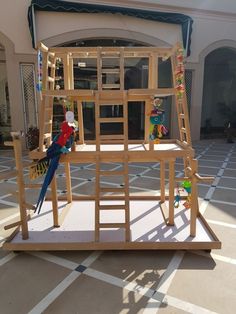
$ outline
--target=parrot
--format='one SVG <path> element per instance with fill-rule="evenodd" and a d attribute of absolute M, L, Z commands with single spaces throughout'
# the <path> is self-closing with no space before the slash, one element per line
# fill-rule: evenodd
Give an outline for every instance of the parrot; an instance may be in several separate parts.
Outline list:
<path fill-rule="evenodd" d="M 54 176 L 55 172 L 58 167 L 61 154 L 67 154 L 73 143 L 75 126 L 74 121 L 74 113 L 71 111 L 66 111 L 66 120 L 62 122 L 61 127 L 61 132 L 54 138 L 52 143 L 49 147 L 46 152 L 46 157 L 38 161 L 38 163 L 47 163 L 47 169 L 46 174 L 38 199 L 37 203 L 35 207 L 35 212 L 40 213 L 42 205 L 44 201 L 48 186 L 49 186 Z"/>

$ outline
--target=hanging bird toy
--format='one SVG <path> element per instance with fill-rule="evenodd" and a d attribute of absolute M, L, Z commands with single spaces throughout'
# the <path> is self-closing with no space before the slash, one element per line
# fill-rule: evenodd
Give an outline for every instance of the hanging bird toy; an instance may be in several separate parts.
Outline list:
<path fill-rule="evenodd" d="M 184 181 L 182 184 L 182 186 L 184 189 L 188 194 L 187 199 L 184 203 L 185 204 L 183 204 L 186 209 L 189 209 L 191 206 L 191 182 L 189 181 Z"/>
<path fill-rule="evenodd" d="M 160 142 L 160 138 L 161 138 L 168 133 L 168 132 L 167 128 L 163 125 L 165 117 L 165 112 L 164 110 L 160 108 L 162 104 L 163 100 L 159 98 L 155 98 L 153 102 L 153 108 L 150 114 L 150 132 L 149 139 L 153 141 L 157 144 Z"/>
<path fill-rule="evenodd" d="M 39 49 L 37 56 L 37 82 L 36 87 L 39 92 L 43 91 L 42 90 L 42 53 Z"/>

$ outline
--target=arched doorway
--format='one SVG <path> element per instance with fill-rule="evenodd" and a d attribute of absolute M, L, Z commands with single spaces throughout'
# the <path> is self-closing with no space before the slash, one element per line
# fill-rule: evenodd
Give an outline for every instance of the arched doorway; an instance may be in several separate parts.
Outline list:
<path fill-rule="evenodd" d="M 224 131 L 226 125 L 230 120 L 231 126 L 236 127 L 236 48 L 223 47 L 214 50 L 207 55 L 205 59 L 204 74 L 203 103 L 202 101 L 201 131 L 201 138 L 221 138 L 225 136 Z"/>
<path fill-rule="evenodd" d="M 10 109 L 9 94 L 8 85 L 7 74 L 6 59 L 5 54 L 5 50 L 4 46 L 0 44 L 0 148 L 4 148 L 4 141 L 10 139 L 11 121 Z"/>
<path fill-rule="evenodd" d="M 125 69 L 125 90 L 132 88 L 148 88 L 148 57 L 138 58 L 126 58 L 124 67 Z M 78 59 L 74 59 L 74 88 L 91 89 L 96 89 L 97 79 L 97 59 L 91 59 L 82 58 Z M 57 46 L 72 47 L 113 47 L 111 46 L 121 47 L 130 46 L 135 47 L 149 46 L 145 43 L 128 39 L 114 38 L 94 38 L 67 42 Z M 144 139 L 144 122 L 145 102 L 138 103 L 136 102 L 129 102 L 128 106 L 129 132 L 129 139 Z M 95 139 L 95 119 L 94 121 L 95 110 L 94 103 L 83 102 L 83 117 L 85 128 L 85 139 Z M 172 83 L 170 59 L 164 61 L 160 58 L 158 71 L 159 83 L 159 87 L 170 87 Z M 102 78 L 105 84 L 112 84 L 116 85 L 117 81 L 117 71 L 119 67 L 119 58 L 106 58 L 106 68 L 110 68 L 109 75 L 104 74 Z M 106 106 L 101 113 L 104 117 L 113 116 L 122 116 L 121 106 L 111 104 L 111 106 Z M 59 119 L 63 120 L 63 113 L 62 108 L 59 103 L 56 107 L 54 102 L 54 129 L 57 129 L 60 121 Z M 164 103 L 167 119 L 168 129 L 170 129 L 170 119 L 171 97 L 166 97 Z M 115 127 L 106 123 L 102 126 L 104 134 L 109 131 L 109 127 Z M 59 63 L 57 70 L 56 77 L 64 77 Z M 63 81 L 58 80 L 58 84 L 63 86 Z M 122 122 L 119 127 L 117 122 L 117 128 L 122 127 Z M 118 134 L 121 131 L 117 130 Z"/>

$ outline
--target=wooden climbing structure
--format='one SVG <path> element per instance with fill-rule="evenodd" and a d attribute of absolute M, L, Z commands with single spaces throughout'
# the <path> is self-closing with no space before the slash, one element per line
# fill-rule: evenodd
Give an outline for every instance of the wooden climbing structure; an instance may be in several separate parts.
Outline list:
<path fill-rule="evenodd" d="M 45 205 L 45 212 L 28 221 L 25 213 L 26 209 L 21 209 L 21 219 L 22 231 L 3 245 L 7 249 L 28 250 L 127 249 L 205 249 L 220 248 L 221 244 L 199 211 L 197 182 L 213 181 L 213 177 L 201 177 L 198 173 L 198 166 L 191 143 L 190 127 L 184 80 L 183 50 L 179 44 L 171 48 L 139 47 L 58 47 L 48 48 L 41 43 L 39 47 L 42 72 L 40 86 L 41 103 L 39 124 L 40 128 L 39 148 L 29 153 L 32 159 L 37 160 L 43 157 L 52 140 L 53 126 L 53 110 L 55 99 L 70 100 L 70 110 L 77 112 L 79 137 L 69 153 L 61 156 L 60 161 L 65 166 L 66 188 L 66 196 L 57 196 L 57 180 L 55 175 L 51 185 L 51 192 Z M 154 195 L 135 195 L 130 193 L 129 178 L 129 163 L 160 163 L 160 191 Z M 154 139 L 150 137 L 151 115 L 162 110 L 153 107 L 156 99 L 162 99 L 166 97 L 172 97 L 172 103 L 175 107 L 179 133 L 178 139 L 171 139 L 159 136 Z M 85 196 L 74 195 L 71 188 L 70 163 L 95 163 L 95 192 Z M 126 88 L 126 59 L 144 58 L 148 61 L 146 66 L 148 81 L 146 88 Z M 82 59 L 84 64 L 91 59 L 96 60 L 96 83 L 93 88 L 83 89 L 75 87 L 74 64 Z M 129 140 L 129 102 L 144 103 L 144 135 L 142 140 Z M 94 103 L 95 140 L 85 140 L 83 116 L 83 102 Z M 159 88 L 159 60 L 171 62 L 172 86 Z M 187 180 L 191 185 L 191 204 L 186 208 L 181 204 L 188 198 L 186 194 L 179 196 L 179 207 L 175 206 L 176 196 L 176 186 Z M 122 184 L 117 187 L 106 185 L 104 188 L 102 177 L 122 177 Z M 175 173 L 175 163 L 180 157 L 183 161 L 183 176 L 178 178 Z M 101 113 L 106 106 L 119 109 L 119 115 L 105 116 Z M 58 85 L 56 71 L 58 59 L 63 69 L 62 76 L 63 84 Z M 120 164 L 119 170 L 108 170 L 103 166 L 111 162 Z M 52 218 L 52 224 L 48 225 L 49 218 L 44 221 L 46 216 Z M 63 210 L 59 210 L 59 202 L 64 204 Z M 104 133 L 103 125 L 110 125 Z M 160 132 L 161 126 L 152 129 Z M 108 60 L 112 60 L 113 66 L 109 65 Z M 19 200 L 20 208 L 24 201 Z M 117 132 L 117 124 L 121 125 Z M 118 216 L 113 213 L 119 212 Z"/>

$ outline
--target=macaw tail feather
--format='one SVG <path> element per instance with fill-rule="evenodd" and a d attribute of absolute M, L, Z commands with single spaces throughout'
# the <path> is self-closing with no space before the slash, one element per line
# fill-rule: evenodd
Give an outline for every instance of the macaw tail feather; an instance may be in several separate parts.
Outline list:
<path fill-rule="evenodd" d="M 40 193 L 36 206 L 35 212 L 39 211 L 38 212 L 38 214 L 40 213 L 42 205 L 44 201 L 46 195 L 47 189 L 51 182 L 54 176 L 54 175 L 59 163 L 60 155 L 58 155 L 51 159 L 47 172 L 47 173 L 44 180 Z"/>

